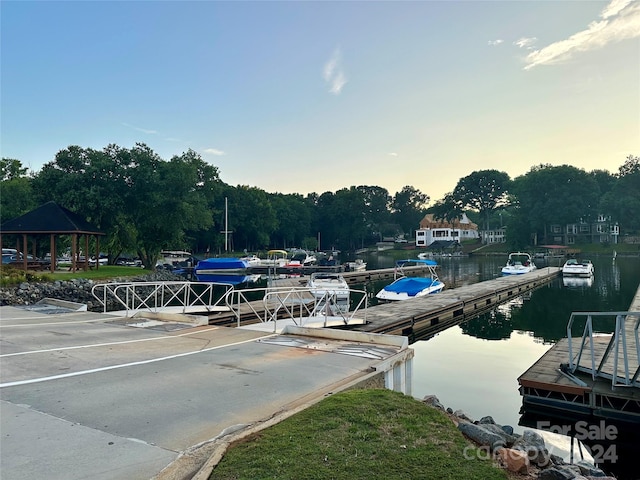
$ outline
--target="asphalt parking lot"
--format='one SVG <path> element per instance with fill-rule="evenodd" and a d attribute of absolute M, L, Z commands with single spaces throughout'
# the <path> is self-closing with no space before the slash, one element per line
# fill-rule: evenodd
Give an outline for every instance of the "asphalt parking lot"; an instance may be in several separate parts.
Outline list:
<path fill-rule="evenodd" d="M 331 390 L 332 386 L 368 374 L 379 360 L 321 348 L 301 348 L 300 344 L 273 341 L 273 334 L 243 329 L 148 321 L 138 322 L 92 312 L 46 313 L 5 306 L 0 308 L 0 431 L 0 465 L 3 480 L 47 479 L 150 479 L 180 458 L 182 453 L 231 430 L 242 428 L 291 408 L 302 400 Z"/>

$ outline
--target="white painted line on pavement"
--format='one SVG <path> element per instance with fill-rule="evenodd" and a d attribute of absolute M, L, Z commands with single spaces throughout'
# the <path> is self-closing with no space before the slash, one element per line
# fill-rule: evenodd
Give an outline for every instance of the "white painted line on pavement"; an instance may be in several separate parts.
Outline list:
<path fill-rule="evenodd" d="M 213 327 L 205 330 L 199 330 L 199 331 L 167 336 L 158 337 L 154 337 L 132 340 L 113 342 L 94 344 L 81 345 L 46 349 L 39 350 L 18 352 L 5 354 L 0 354 L 0 358 L 22 355 L 34 354 L 76 349 L 98 347 L 116 345 L 140 342 L 159 340 L 163 340 L 192 335 L 219 329 L 219 327 Z"/>
<path fill-rule="evenodd" d="M 66 378 L 94 373 L 123 368 L 153 363 L 207 352 L 228 347 L 239 345 L 246 343 L 254 342 L 259 339 L 251 339 L 199 350 L 163 357 L 135 362 L 98 368 L 64 374 L 19 381 L 0 383 L 0 388 L 25 385 L 53 380 Z M 279 335 L 280 334 L 272 334 L 262 338 L 266 338 Z"/>
<path fill-rule="evenodd" d="M 24 324 L 4 325 L 0 325 L 0 328 L 19 327 L 34 327 L 56 325 L 60 325 L 75 324 L 84 323 L 107 322 L 112 321 L 112 319 L 106 318 L 101 318 L 97 319 L 78 321 L 58 322 L 38 323 Z M 31 320 L 41 318 L 47 318 L 45 317 L 30 317 L 25 319 Z"/>

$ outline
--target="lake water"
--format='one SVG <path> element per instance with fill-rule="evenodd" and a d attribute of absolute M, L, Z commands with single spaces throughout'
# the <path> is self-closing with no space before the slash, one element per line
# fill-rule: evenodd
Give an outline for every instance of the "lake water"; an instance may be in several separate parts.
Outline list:
<path fill-rule="evenodd" d="M 418 340 L 411 345 L 415 351 L 413 385 L 413 395 L 419 398 L 435 394 L 445 406 L 463 410 L 474 420 L 490 414 L 498 424 L 511 425 L 519 434 L 525 429 L 519 425 L 522 398 L 519 393 L 517 378 L 542 356 L 558 339 L 566 337 L 566 326 L 572 311 L 627 311 L 640 284 L 640 257 L 618 257 L 615 261 L 610 257 L 591 258 L 596 269 L 592 285 L 565 285 L 561 277 L 545 286 L 500 306 L 492 311 L 453 327 L 427 340 Z M 438 258 L 438 274 L 448 288 L 469 284 L 498 277 L 507 255 L 486 257 Z M 566 448 L 565 440 L 545 435 L 548 443 L 552 441 L 559 450 Z M 377 268 L 393 266 L 393 259 L 383 257 L 377 261 Z M 552 266 L 559 266 L 563 260 L 551 259 Z M 546 263 L 536 260 L 537 267 L 544 268 Z"/>

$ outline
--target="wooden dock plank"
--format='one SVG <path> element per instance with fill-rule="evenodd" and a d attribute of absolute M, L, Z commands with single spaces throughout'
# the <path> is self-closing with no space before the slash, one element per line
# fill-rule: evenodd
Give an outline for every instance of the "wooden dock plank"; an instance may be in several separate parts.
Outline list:
<path fill-rule="evenodd" d="M 602 361 L 613 335 L 595 335 L 592 344 L 588 337 L 584 339 L 585 347 L 578 358 L 583 337 L 560 340 L 517 379 L 522 388 L 524 405 L 543 401 L 554 394 L 577 394 L 574 399 L 557 400 L 555 408 L 567 411 L 582 412 L 586 406 L 594 414 L 616 418 L 624 417 L 632 422 L 640 422 L 640 388 L 633 386 L 612 385 L 612 377 L 617 377 L 618 381 L 624 380 L 624 360 L 622 344 L 617 356 L 618 361 L 617 372 L 613 367 L 615 356 L 615 350 L 611 349 L 606 362 Z M 627 362 L 630 378 L 639 367 L 636 338 L 634 333 L 636 317 L 628 316 L 624 326 L 626 342 Z M 573 359 L 579 367 L 593 371 L 599 368 L 608 378 L 577 370 L 573 375 L 587 386 L 579 384 L 560 372 L 561 365 L 568 363 L 570 358 L 569 349 L 570 340 Z M 640 286 L 629 310 L 629 312 L 640 311 Z"/>

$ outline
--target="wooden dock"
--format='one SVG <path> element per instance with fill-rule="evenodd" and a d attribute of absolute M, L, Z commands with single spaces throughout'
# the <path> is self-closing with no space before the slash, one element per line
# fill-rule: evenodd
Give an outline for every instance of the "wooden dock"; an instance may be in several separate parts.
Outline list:
<path fill-rule="evenodd" d="M 560 268 L 548 267 L 522 275 L 502 277 L 452 289 L 446 289 L 437 294 L 403 301 L 377 305 L 355 313 L 354 317 L 360 319 L 363 324 L 350 327 L 358 331 L 410 336 L 413 340 L 430 336 L 451 326 L 496 307 L 498 305 L 545 285 L 560 274 Z M 372 279 L 393 279 L 394 269 L 384 269 L 373 271 L 343 273 L 349 284 L 359 284 L 367 281 L 365 277 Z M 256 313 L 260 308 L 260 302 L 252 302 L 252 305 L 241 305 L 238 312 L 241 324 L 257 323 Z M 211 324 L 222 324 L 237 321 L 232 312 L 215 314 L 209 317 Z M 303 286 L 306 279 L 290 279 L 292 286 Z"/>
<path fill-rule="evenodd" d="M 492 309 L 498 305 L 545 285 L 560 274 L 560 268 L 548 267 L 522 275 L 507 276 L 443 291 L 437 294 L 402 301 L 383 304 L 366 309 L 366 324 L 356 327 L 361 331 L 411 336 L 417 339 L 430 336 L 467 319 Z"/>
<path fill-rule="evenodd" d="M 567 368 L 570 362 L 569 339 L 565 338 L 559 341 L 545 353 L 542 357 L 518 378 L 525 413 L 536 414 L 554 412 L 553 414 L 571 418 L 592 417 L 640 425 L 640 381 L 638 377 L 640 370 L 639 352 L 636 324 L 637 318 L 630 315 L 623 324 L 626 350 L 615 354 L 611 336 L 593 336 L 593 350 L 584 350 L 577 364 L 579 369 L 574 371 Z M 571 338 L 571 353 L 575 360 L 581 346 L 582 338 Z M 640 312 L 640 286 L 631 305 L 628 312 Z M 592 365 L 596 366 L 596 376 L 583 370 L 593 370 Z M 625 359 L 628 367 L 624 372 Z"/>

